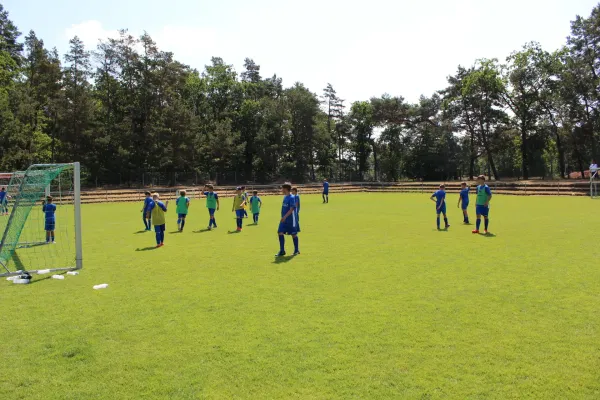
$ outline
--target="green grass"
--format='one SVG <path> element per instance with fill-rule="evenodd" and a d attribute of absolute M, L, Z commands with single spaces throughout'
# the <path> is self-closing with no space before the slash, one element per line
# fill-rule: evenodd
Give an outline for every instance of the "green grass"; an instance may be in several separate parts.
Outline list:
<path fill-rule="evenodd" d="M 600 219 L 596 203 L 588 198 L 494 197 L 491 213 L 491 237 L 473 236 L 455 208 L 456 195 L 450 196 L 450 231 L 436 232 L 434 206 L 425 195 L 389 194 L 332 195 L 330 204 L 322 205 L 318 196 L 302 196 L 300 257 L 273 262 L 278 247 L 276 231 L 281 198 L 265 197 L 260 226 L 245 228 L 242 234 L 227 234 L 235 225 L 228 198 L 217 215 L 218 231 L 196 233 L 208 224 L 207 212 L 199 200 L 193 201 L 185 234 L 168 233 L 165 248 L 154 250 L 154 233 L 140 233 L 140 204 L 84 205 L 84 271 L 63 281 L 48 279 L 24 286 L 0 282 L 0 301 L 2 305 L 0 399 L 285 399 L 518 399 L 600 399 L 600 278 L 597 229 Z M 174 209 L 169 210 L 167 233 L 176 230 Z M 94 291 L 93 284 L 109 283 L 109 289 Z"/>

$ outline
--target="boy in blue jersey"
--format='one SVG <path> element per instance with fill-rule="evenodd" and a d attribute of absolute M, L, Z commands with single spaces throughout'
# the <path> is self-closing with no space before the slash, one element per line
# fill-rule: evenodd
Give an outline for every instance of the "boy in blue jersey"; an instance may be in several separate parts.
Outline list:
<path fill-rule="evenodd" d="M 276 257 L 281 257 L 286 255 L 285 248 L 285 235 L 292 235 L 294 246 L 294 256 L 299 255 L 300 254 L 299 247 L 299 243 L 297 235 L 300 230 L 297 219 L 295 197 L 290 194 L 292 187 L 290 183 L 284 183 L 282 186 L 283 201 L 281 214 L 281 218 L 278 229 L 278 234 L 280 246 L 280 251 L 276 255 Z"/>
<path fill-rule="evenodd" d="M 322 193 L 323 199 L 323 204 L 328 203 L 329 184 L 327 180 L 328 179 L 324 179 L 323 184 L 323 195 Z"/>
<path fill-rule="evenodd" d="M 180 197 L 176 201 L 176 210 L 178 217 L 177 223 L 179 232 L 183 231 L 185 225 L 185 221 L 188 213 L 190 202 L 189 197 L 186 197 L 186 190 L 180 191 Z"/>
<path fill-rule="evenodd" d="M 51 196 L 47 196 L 46 200 L 42 202 L 43 205 L 42 210 L 45 215 L 45 220 L 46 242 L 47 244 L 51 243 L 55 244 L 55 219 L 56 205 L 52 203 L 53 199 Z"/>
<path fill-rule="evenodd" d="M 260 210 L 262 207 L 262 202 L 260 198 L 257 191 L 253 191 L 253 195 L 249 200 L 250 205 L 252 213 L 253 213 L 253 220 L 255 225 L 258 224 Z"/>
<path fill-rule="evenodd" d="M 146 197 L 144 201 L 144 205 L 142 211 L 145 228 L 146 232 L 151 230 L 151 212 L 153 205 L 153 201 L 152 196 L 150 192 L 146 191 L 145 194 Z"/>
<path fill-rule="evenodd" d="M 0 188 L 0 215 L 8 215 L 7 197 L 7 193 L 5 187 Z"/>
<path fill-rule="evenodd" d="M 220 203 L 219 201 L 218 194 L 214 192 L 214 186 L 211 184 L 207 184 L 204 188 L 206 191 L 203 193 L 206 197 L 206 206 L 209 212 L 209 225 L 207 229 L 210 230 L 213 228 L 217 228 L 217 226 L 214 214 L 215 214 L 215 211 L 218 211 L 220 207 Z"/>
<path fill-rule="evenodd" d="M 445 226 L 446 230 L 450 227 L 446 213 L 446 206 L 445 199 L 446 195 L 445 190 L 445 185 L 440 185 L 438 190 L 429 198 L 436 203 L 437 229 L 440 230 L 440 214 L 443 214 L 444 218 Z"/>
<path fill-rule="evenodd" d="M 464 183 L 461 183 L 461 190 L 459 195 L 458 206 L 462 208 L 464 220 L 464 224 L 469 224 L 469 220 L 468 213 L 467 209 L 469 204 L 469 194 L 470 188 L 468 187 L 466 182 L 462 182 Z"/>
<path fill-rule="evenodd" d="M 488 185 L 485 184 L 485 175 L 481 175 L 477 178 L 477 182 L 476 213 L 477 214 L 476 229 L 472 231 L 474 234 L 478 234 L 480 229 L 481 221 L 481 216 L 483 216 L 485 220 L 485 230 L 484 232 L 487 236 L 488 232 L 489 222 L 489 203 L 492 197 L 491 191 Z"/>

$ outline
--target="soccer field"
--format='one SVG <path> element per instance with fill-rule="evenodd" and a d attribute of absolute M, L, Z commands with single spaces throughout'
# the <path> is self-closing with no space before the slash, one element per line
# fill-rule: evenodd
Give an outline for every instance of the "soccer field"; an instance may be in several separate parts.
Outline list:
<path fill-rule="evenodd" d="M 222 199 L 215 231 L 202 231 L 209 223 L 204 201 L 192 200 L 185 233 L 176 233 L 176 215 L 171 201 L 164 248 L 155 249 L 154 233 L 142 231 L 141 203 L 83 205 L 84 271 L 63 281 L 37 278 L 28 286 L 0 282 L 2 372 L 0 376 L 0 399 L 286 399 L 497 399 L 520 398 L 551 399 L 600 399 L 600 282 L 597 203 L 588 198 L 495 196 L 491 203 L 489 236 L 471 235 L 472 226 L 463 226 L 456 195 L 448 195 L 449 231 L 435 230 L 435 205 L 427 199 L 430 194 L 332 194 L 329 205 L 322 204 L 319 196 L 302 196 L 300 256 L 275 260 L 281 197 L 265 197 L 259 226 L 245 226 L 242 233 L 228 234 L 236 227 L 230 199 Z M 93 284 L 109 283 L 106 290 L 92 290 Z M 289 255 L 293 249 L 290 237 L 286 243 Z"/>

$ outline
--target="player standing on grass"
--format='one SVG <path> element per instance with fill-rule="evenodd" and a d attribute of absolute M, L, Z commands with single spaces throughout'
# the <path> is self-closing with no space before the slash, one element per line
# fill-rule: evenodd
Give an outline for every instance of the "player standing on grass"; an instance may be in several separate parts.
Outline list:
<path fill-rule="evenodd" d="M 300 198 L 298 193 L 298 189 L 297 188 L 293 188 L 292 191 L 292 195 L 294 196 L 295 200 L 296 210 L 295 208 L 297 222 L 299 223 L 300 202 Z"/>
<path fill-rule="evenodd" d="M 242 192 L 242 188 L 237 186 L 236 190 L 236 194 L 233 199 L 232 212 L 236 212 L 236 218 L 237 232 L 241 232 L 242 228 L 244 213 L 245 198 Z"/>
<path fill-rule="evenodd" d="M 445 226 L 446 230 L 450 227 L 446 213 L 446 206 L 445 199 L 446 195 L 445 190 L 445 185 L 439 185 L 439 190 L 434 193 L 430 198 L 430 199 L 436 203 L 437 229 L 440 230 L 440 214 L 443 214 L 444 218 Z"/>
<path fill-rule="evenodd" d="M 249 197 L 245 186 L 243 186 L 241 187 L 243 194 L 242 192 L 244 199 L 243 218 L 248 218 L 248 214 L 246 209 L 246 205 L 247 207 Z"/>
<path fill-rule="evenodd" d="M 178 219 L 177 221 L 179 233 L 183 231 L 185 225 L 185 221 L 188 213 L 190 202 L 189 197 L 186 197 L 186 190 L 180 191 L 180 197 L 176 201 L 176 211 L 178 215 Z"/>
<path fill-rule="evenodd" d="M 7 207 L 8 202 L 8 198 L 7 193 L 5 187 L 0 188 L 0 215 L 8 215 L 8 205 Z"/>
<path fill-rule="evenodd" d="M 258 193 L 255 189 L 255 191 L 253 191 L 253 195 L 249 200 L 249 201 L 253 215 L 253 220 L 255 225 L 258 224 L 260 210 L 262 207 L 262 202 L 260 198 L 259 196 L 258 198 Z"/>
<path fill-rule="evenodd" d="M 218 211 L 220 206 L 218 194 L 214 192 L 214 188 L 212 184 L 207 184 L 209 185 L 205 185 L 205 190 L 208 190 L 203 193 L 206 197 L 206 206 L 209 212 L 209 224 L 207 229 L 210 230 L 213 228 L 217 228 L 217 226 L 214 214 L 215 214 L 215 210 Z"/>
<path fill-rule="evenodd" d="M 299 247 L 299 243 L 297 235 L 300 231 L 300 228 L 298 224 L 296 212 L 296 205 L 294 196 L 290 194 L 292 188 L 290 183 L 284 183 L 282 186 L 283 202 L 282 206 L 281 219 L 279 224 L 278 233 L 280 247 L 280 251 L 276 255 L 276 257 L 281 257 L 286 255 L 285 248 L 285 235 L 292 235 L 294 246 L 294 256 L 295 256 L 300 254 Z"/>
<path fill-rule="evenodd" d="M 485 175 L 480 175 L 477 179 L 477 183 L 476 212 L 477 215 L 476 228 L 473 232 L 474 234 L 478 234 L 479 232 L 481 221 L 481 216 L 483 216 L 485 220 L 485 229 L 484 233 L 488 235 L 489 219 L 489 203 L 492 197 L 491 191 L 488 185 L 485 184 Z"/>
<path fill-rule="evenodd" d="M 151 210 L 151 217 L 154 224 L 155 234 L 156 236 L 157 248 L 164 246 L 164 242 L 166 226 L 166 222 L 165 213 L 167 212 L 168 200 L 164 203 L 161 201 L 159 201 L 159 193 L 154 193 L 153 197 L 152 195 L 153 202 Z"/>
<path fill-rule="evenodd" d="M 52 203 L 53 199 L 51 196 L 47 196 L 45 201 L 42 202 L 43 205 L 42 210 L 45 215 L 45 220 L 46 242 L 47 244 L 51 243 L 55 244 L 55 219 L 56 205 Z"/>
<path fill-rule="evenodd" d="M 146 231 L 150 231 L 151 229 L 151 213 L 153 202 L 152 196 L 150 192 L 146 191 L 145 194 L 146 197 L 144 201 L 144 205 L 142 211 L 143 215 L 143 219 Z"/>
<path fill-rule="evenodd" d="M 461 190 L 459 195 L 458 206 L 456 207 L 460 207 L 462 208 L 464 220 L 464 224 L 469 224 L 469 222 L 468 211 L 467 211 L 469 203 L 469 193 L 470 189 L 465 181 L 464 183 L 461 183 Z"/>
<path fill-rule="evenodd" d="M 323 204 L 328 203 L 329 185 L 329 181 L 328 183 L 327 179 L 324 179 L 323 184 Z"/>

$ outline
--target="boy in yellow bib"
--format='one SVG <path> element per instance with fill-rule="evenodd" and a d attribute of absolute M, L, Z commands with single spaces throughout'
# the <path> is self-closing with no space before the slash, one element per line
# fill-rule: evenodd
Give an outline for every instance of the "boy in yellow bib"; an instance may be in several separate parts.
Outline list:
<path fill-rule="evenodd" d="M 159 194 L 154 192 L 153 197 L 153 203 L 151 210 L 151 218 L 154 225 L 155 232 L 157 245 L 156 247 L 160 247 L 164 246 L 164 241 L 166 225 L 165 212 L 166 214 L 168 203 L 168 199 L 165 204 L 161 201 L 159 201 Z"/>

